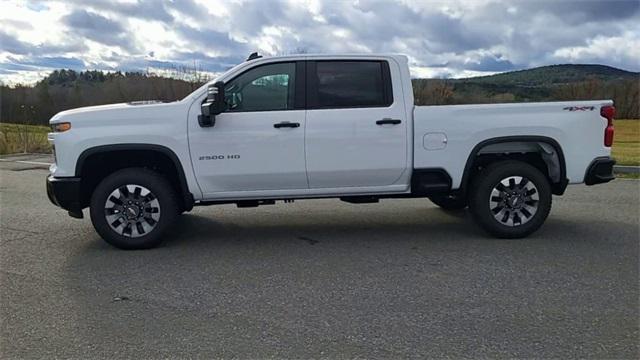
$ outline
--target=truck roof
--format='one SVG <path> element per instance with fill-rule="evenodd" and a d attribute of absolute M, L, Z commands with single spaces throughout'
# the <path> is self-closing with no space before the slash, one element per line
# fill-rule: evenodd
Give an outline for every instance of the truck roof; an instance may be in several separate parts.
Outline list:
<path fill-rule="evenodd" d="M 294 54 L 288 55 L 266 56 L 258 57 L 247 61 L 247 62 L 254 61 L 261 61 L 278 59 L 287 60 L 304 60 L 323 59 L 369 59 L 392 58 L 404 62 L 408 61 L 407 56 L 402 54 L 386 53 L 317 53 L 313 54 Z"/>

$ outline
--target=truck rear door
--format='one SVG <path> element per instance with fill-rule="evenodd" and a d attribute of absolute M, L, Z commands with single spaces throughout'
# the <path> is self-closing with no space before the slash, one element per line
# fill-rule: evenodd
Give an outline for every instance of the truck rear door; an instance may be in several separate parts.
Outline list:
<path fill-rule="evenodd" d="M 305 139 L 306 164 L 309 184 L 310 188 L 375 187 L 390 186 L 399 181 L 407 167 L 407 153 L 408 123 L 402 99 L 402 85 L 392 82 L 392 75 L 400 76 L 395 62 L 391 67 L 388 61 L 356 60 L 318 60 L 307 62 L 307 109 Z"/>

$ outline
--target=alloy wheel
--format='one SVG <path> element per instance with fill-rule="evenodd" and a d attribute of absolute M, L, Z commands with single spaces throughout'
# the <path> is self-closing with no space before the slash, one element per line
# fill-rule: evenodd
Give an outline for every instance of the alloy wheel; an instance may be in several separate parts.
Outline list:
<path fill-rule="evenodd" d="M 156 196 L 149 189 L 140 185 L 128 184 L 119 187 L 111 192 L 105 203 L 105 218 L 112 230 L 123 236 L 137 238 L 145 235 L 152 231 L 158 223 L 160 216 L 160 205 Z"/>
<path fill-rule="evenodd" d="M 538 209 L 539 197 L 538 190 L 534 183 L 525 177 L 517 176 L 511 176 L 500 180 L 492 190 L 489 200 L 489 206 L 494 217 L 497 221 L 504 225 L 512 227 L 523 225 L 532 219 Z"/>

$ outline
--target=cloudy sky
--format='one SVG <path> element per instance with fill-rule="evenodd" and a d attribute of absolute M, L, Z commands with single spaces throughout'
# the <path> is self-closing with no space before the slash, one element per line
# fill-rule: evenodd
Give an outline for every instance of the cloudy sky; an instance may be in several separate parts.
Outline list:
<path fill-rule="evenodd" d="M 378 1 L 350 0 L 256 0 L 144 0 L 26 1 L 0 0 L 0 80 L 6 83 L 33 82 L 56 68 L 116 70 L 146 70 L 157 71 L 183 65 L 196 66 L 211 73 L 218 73 L 244 60 L 249 53 L 255 51 L 268 55 L 304 52 L 311 53 L 350 52 L 356 53 L 383 52 L 403 53 L 409 56 L 412 74 L 416 77 L 464 77 L 559 63 L 598 63 L 640 72 L 640 0 L 565 1 L 469 0 L 433 1 L 390 0 Z"/>

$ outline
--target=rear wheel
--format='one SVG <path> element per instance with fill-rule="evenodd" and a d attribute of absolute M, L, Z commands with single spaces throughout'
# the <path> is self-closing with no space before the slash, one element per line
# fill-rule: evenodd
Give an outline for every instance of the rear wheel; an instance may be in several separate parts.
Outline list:
<path fill-rule="evenodd" d="M 141 168 L 131 168 L 118 171 L 105 178 L 95 189 L 91 199 L 90 212 L 92 222 L 96 230 L 105 241 L 114 246 L 123 249 L 143 249 L 157 246 L 162 240 L 162 235 L 175 219 L 178 214 L 178 209 L 174 191 L 166 179 L 160 175 L 150 170 Z"/>
<path fill-rule="evenodd" d="M 534 232 L 544 223 L 551 209 L 552 197 L 549 181 L 540 170 L 526 163 L 518 161 L 504 161 L 492 164 L 478 174 L 470 191 L 470 211 L 480 226 L 492 235 L 502 238 L 519 238 L 524 237 Z"/>
<path fill-rule="evenodd" d="M 432 202 L 441 208 L 445 210 L 458 210 L 466 208 L 468 204 L 467 198 L 463 196 L 453 195 L 435 195 L 428 197 Z"/>

